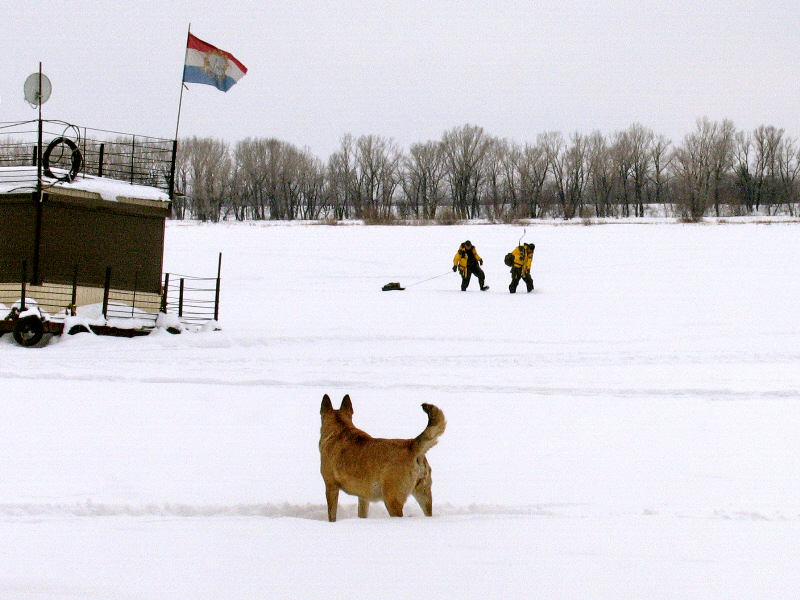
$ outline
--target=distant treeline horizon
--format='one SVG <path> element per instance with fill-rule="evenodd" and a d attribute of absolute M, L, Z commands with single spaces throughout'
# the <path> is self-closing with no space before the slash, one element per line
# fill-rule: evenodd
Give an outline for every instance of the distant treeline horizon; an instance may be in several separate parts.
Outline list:
<path fill-rule="evenodd" d="M 545 132 L 532 142 L 516 143 L 487 134 L 482 127 L 468 124 L 447 130 L 440 139 L 412 144 L 406 152 L 393 139 L 375 135 L 343 136 L 339 148 L 324 161 L 304 149 L 274 138 L 248 138 L 233 144 L 209 137 L 183 138 L 178 145 L 173 217 L 178 219 L 219 220 L 276 220 L 363 219 L 369 222 L 389 222 L 401 219 L 444 222 L 480 218 L 502 221 L 523 219 L 593 217 L 644 217 L 649 206 L 685 219 L 757 214 L 797 216 L 799 200 L 800 146 L 781 129 L 767 124 L 750 131 L 737 130 L 731 121 L 701 118 L 679 144 L 638 123 L 614 134 Z"/>

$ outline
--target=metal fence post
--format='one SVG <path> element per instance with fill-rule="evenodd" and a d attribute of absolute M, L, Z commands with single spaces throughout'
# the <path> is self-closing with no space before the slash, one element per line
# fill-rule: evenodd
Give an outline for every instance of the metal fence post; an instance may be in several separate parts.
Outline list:
<path fill-rule="evenodd" d="M 131 151 L 130 174 L 130 183 L 132 184 L 134 183 L 135 163 L 135 136 L 132 136 Z"/>
<path fill-rule="evenodd" d="M 178 316 L 181 317 L 183 316 L 183 309 L 184 291 L 184 287 L 185 279 L 181 277 L 179 285 L 179 301 Z"/>
<path fill-rule="evenodd" d="M 72 316 L 76 316 L 77 292 L 78 265 L 76 264 L 74 268 L 73 284 L 71 302 L 71 310 Z"/>
<path fill-rule="evenodd" d="M 106 270 L 105 279 L 104 291 L 103 304 L 102 311 L 103 317 L 107 319 L 107 315 L 109 299 L 109 295 L 111 278 L 111 267 L 107 266 Z"/>
<path fill-rule="evenodd" d="M 175 173 L 177 153 L 178 141 L 177 139 L 173 141 L 171 159 L 169 182 L 169 198 L 171 202 L 174 199 L 175 181 Z"/>
<path fill-rule="evenodd" d="M 221 275 L 221 268 L 222 254 L 220 251 L 218 262 L 218 270 L 216 282 L 215 298 L 214 309 L 214 320 L 217 321 L 219 312 L 220 287 Z"/>
<path fill-rule="evenodd" d="M 165 314 L 167 313 L 168 303 L 169 277 L 169 273 L 165 273 L 164 283 L 162 295 L 161 312 Z"/>
<path fill-rule="evenodd" d="M 27 261 L 23 260 L 22 263 L 22 274 L 21 293 L 21 297 L 20 301 L 21 305 L 20 310 L 21 312 L 26 310 L 26 290 L 27 268 Z"/>
<path fill-rule="evenodd" d="M 138 286 L 138 271 L 136 271 L 134 275 L 134 288 L 132 298 L 131 314 L 131 318 L 135 317 L 136 298 L 136 294 Z"/>

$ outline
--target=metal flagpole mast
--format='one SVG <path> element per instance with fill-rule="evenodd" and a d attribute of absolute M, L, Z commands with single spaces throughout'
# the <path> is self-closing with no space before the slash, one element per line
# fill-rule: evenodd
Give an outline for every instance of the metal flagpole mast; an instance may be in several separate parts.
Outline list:
<path fill-rule="evenodd" d="M 42 149 L 43 137 L 42 114 L 42 63 L 39 61 L 38 91 L 37 89 L 38 109 L 38 132 L 37 155 L 37 190 L 39 203 L 41 203 L 43 196 L 42 173 Z"/>
<path fill-rule="evenodd" d="M 43 143 L 43 132 L 42 109 L 43 100 L 42 91 L 42 63 L 39 61 L 38 87 L 37 91 L 38 117 L 38 138 L 36 154 L 37 174 L 37 183 L 36 190 L 38 198 L 36 204 L 35 246 L 34 250 L 33 263 L 32 283 L 37 285 L 41 283 L 39 274 L 40 264 L 40 257 L 41 237 L 43 214 L 43 202 L 44 198 L 43 191 L 44 186 L 42 181 L 43 169 L 42 163 L 43 155 L 42 147 Z M 23 298 L 21 306 L 25 307 L 25 301 Z"/>
<path fill-rule="evenodd" d="M 182 71 L 181 82 L 181 89 L 180 93 L 178 113 L 177 117 L 176 128 L 175 140 L 178 141 L 178 135 L 180 119 L 181 112 L 183 91 L 185 86 L 185 83 L 183 79 L 184 76 Z M 186 48 L 183 69 L 185 69 L 186 62 L 186 58 L 188 55 L 188 43 L 190 34 L 191 24 L 189 24 L 187 32 Z"/>

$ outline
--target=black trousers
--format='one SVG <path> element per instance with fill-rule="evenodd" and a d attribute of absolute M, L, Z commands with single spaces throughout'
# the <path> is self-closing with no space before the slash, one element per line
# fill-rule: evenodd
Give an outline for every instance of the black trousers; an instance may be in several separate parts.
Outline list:
<path fill-rule="evenodd" d="M 483 271 L 477 263 L 473 265 L 467 265 L 466 273 L 462 275 L 462 279 L 461 290 L 466 291 L 471 279 L 472 274 L 475 274 L 478 279 L 479 284 L 480 288 L 484 288 L 485 275 Z"/>
<path fill-rule="evenodd" d="M 510 293 L 515 293 L 520 280 L 525 281 L 527 289 L 527 293 L 533 291 L 534 287 L 531 275 L 528 273 L 523 276 L 520 268 L 512 268 L 511 272 L 512 278 L 509 288 Z"/>

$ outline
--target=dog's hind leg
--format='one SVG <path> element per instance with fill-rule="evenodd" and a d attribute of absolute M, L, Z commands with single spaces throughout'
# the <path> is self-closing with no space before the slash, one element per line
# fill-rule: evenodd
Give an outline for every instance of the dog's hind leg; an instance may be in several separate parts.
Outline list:
<path fill-rule="evenodd" d="M 369 506 L 369 499 L 364 498 L 359 496 L 358 501 L 358 518 L 367 518 L 368 514 Z"/>
<path fill-rule="evenodd" d="M 326 498 L 328 510 L 328 518 L 329 522 L 335 522 L 337 517 L 339 489 L 337 485 L 330 485 L 326 483 Z"/>
<path fill-rule="evenodd" d="M 403 517 L 403 511 L 404 501 L 393 498 L 384 498 L 384 503 L 390 516 L 395 517 Z"/>
<path fill-rule="evenodd" d="M 432 470 L 425 456 L 422 456 L 417 459 L 417 471 L 420 475 L 412 492 L 412 493 L 426 516 L 432 516 Z"/>
<path fill-rule="evenodd" d="M 424 489 L 419 486 L 413 491 L 413 495 L 419 504 L 425 515 L 429 517 L 432 516 L 432 494 L 430 488 Z"/>

